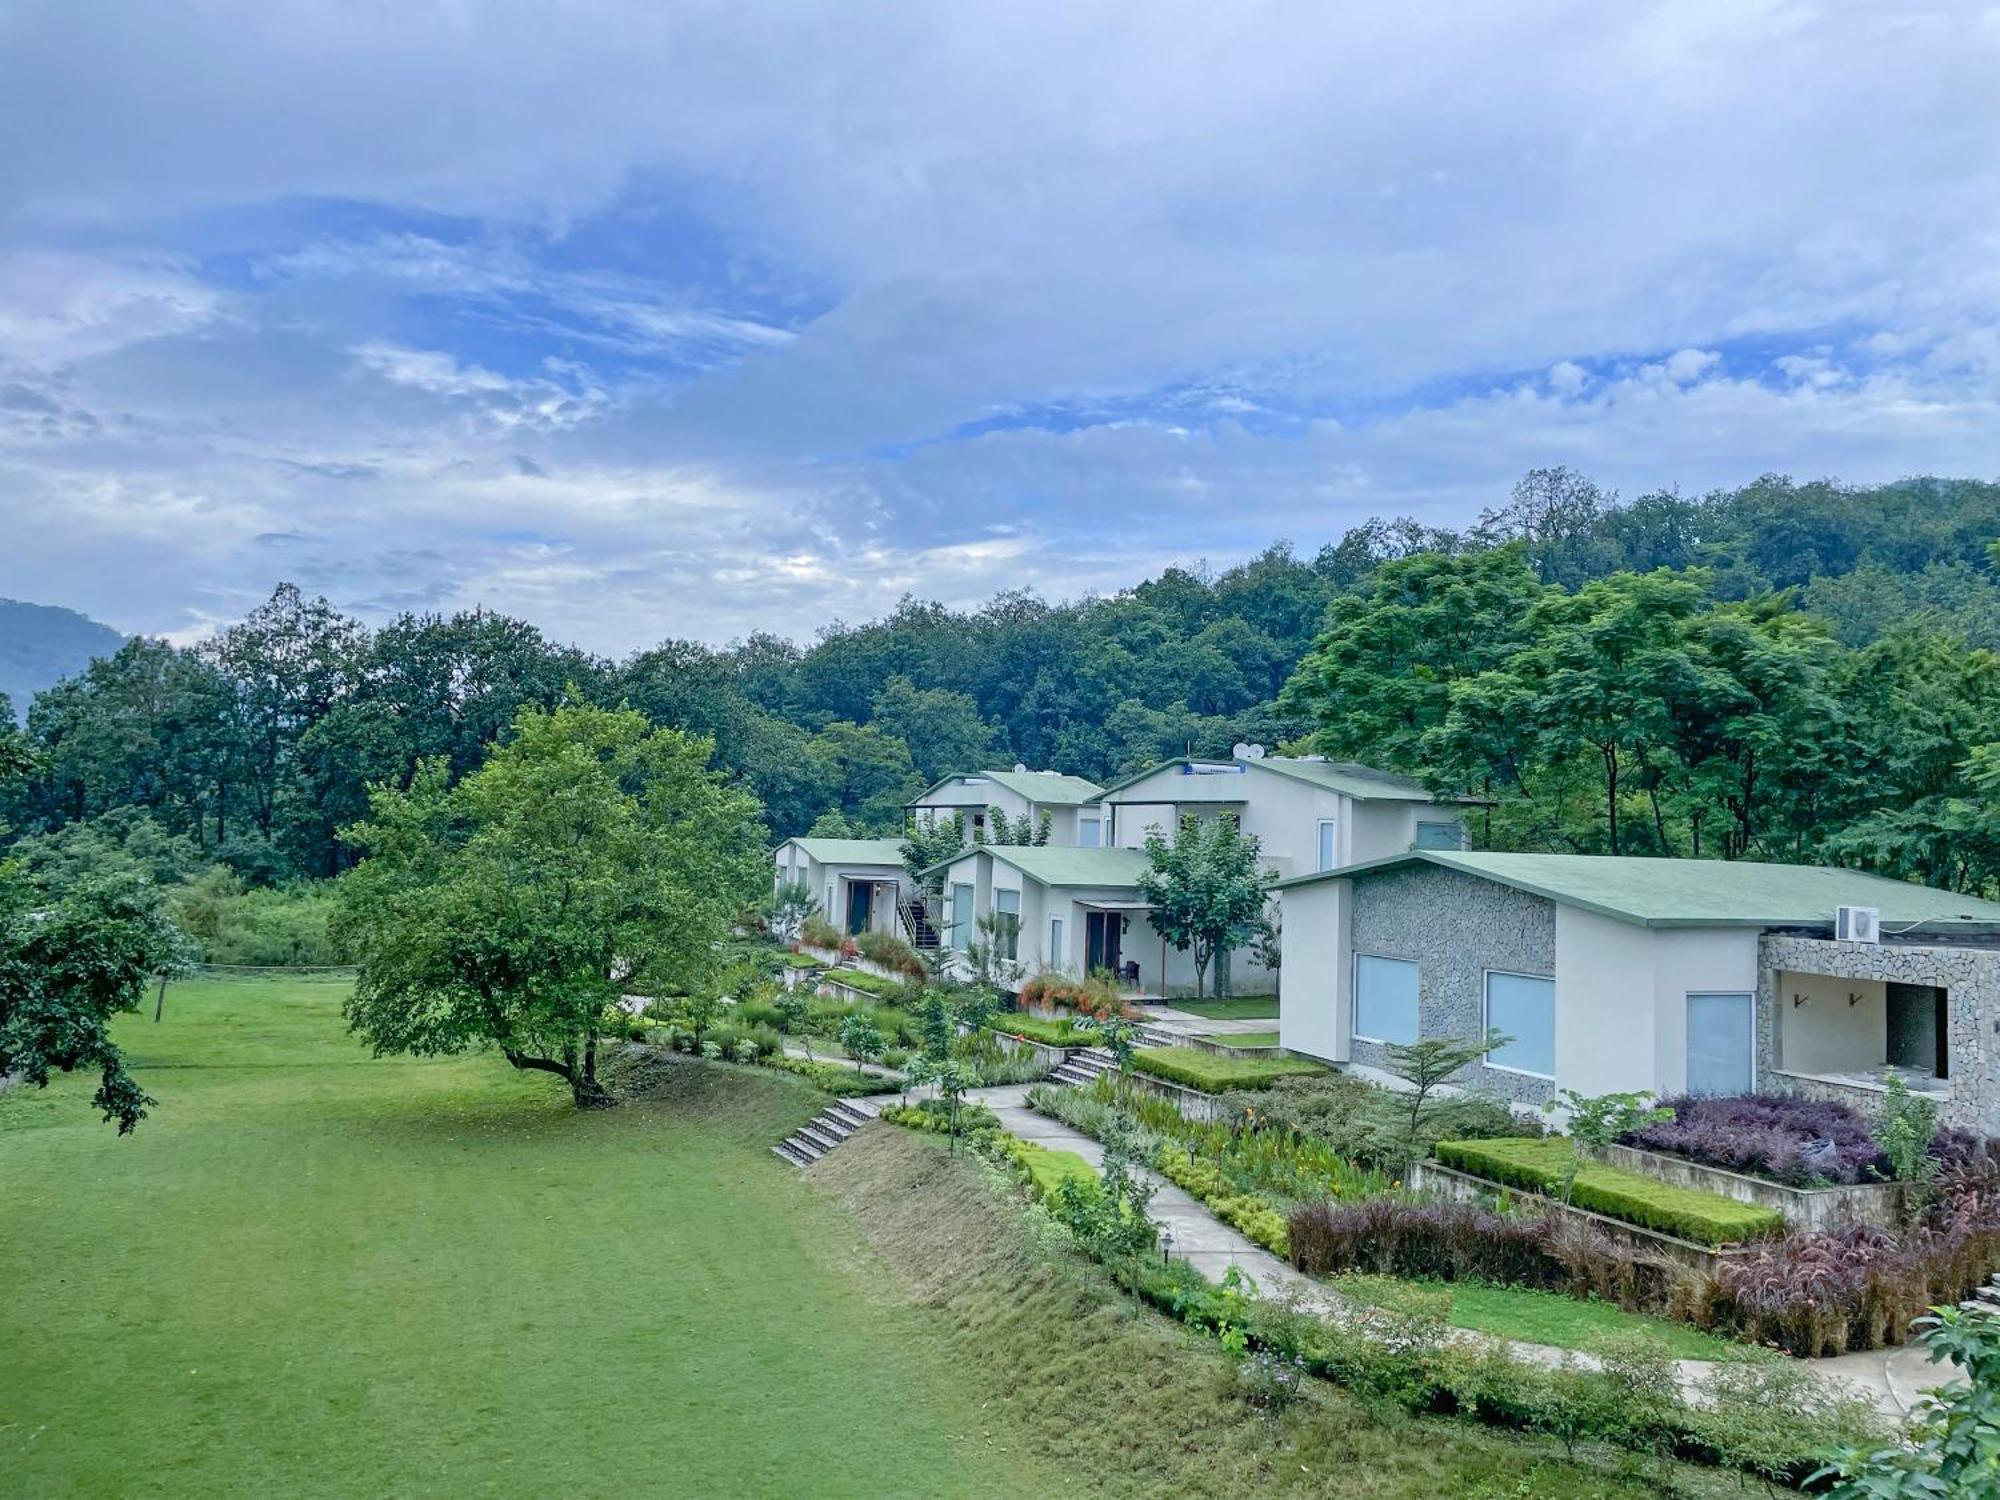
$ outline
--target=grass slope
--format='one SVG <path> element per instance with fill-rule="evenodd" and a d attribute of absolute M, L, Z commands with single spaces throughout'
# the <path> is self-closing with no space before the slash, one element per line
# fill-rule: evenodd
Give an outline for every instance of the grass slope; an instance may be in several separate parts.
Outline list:
<path fill-rule="evenodd" d="M 1175 998 L 1163 1002 L 1173 1009 L 1211 1019 L 1239 1020 L 1278 1019 L 1281 1012 L 1277 996 L 1246 996 L 1199 1000 Z"/>
<path fill-rule="evenodd" d="M 607 1495 L 637 1493 L 875 1496 L 952 1494 L 1046 1494 L 1058 1481 L 966 1393 L 938 1336 L 942 1320 L 909 1305 L 852 1225 L 767 1148 L 822 1101 L 786 1077 L 692 1065 L 667 1069 L 661 1099 L 579 1116 L 553 1080 L 515 1074 L 496 1058 L 373 1060 L 341 1030 L 337 984 L 236 982 L 175 985 L 163 1025 L 126 1017 L 120 1035 L 158 1109 L 124 1141 L 87 1111 L 88 1079 L 0 1099 L 0 1176 L 7 1202 L 0 1269 L 0 1488 L 11 1494 Z"/>
<path fill-rule="evenodd" d="M 943 1141 L 878 1124 L 863 1131 L 807 1174 L 859 1218 L 875 1247 L 926 1303 L 949 1321 L 952 1367 L 1002 1424 L 1032 1431 L 1041 1453 L 1068 1477 L 1070 1490 L 1116 1496 L 1339 1497 L 1343 1500 L 1488 1500 L 1527 1495 L 1543 1500 L 1629 1500 L 1662 1496 L 1741 1496 L 1734 1477 L 1584 1448 L 1570 1461 L 1556 1444 L 1448 1419 L 1422 1419 L 1365 1404 L 1320 1381 L 1284 1416 L 1270 1419 L 1237 1396 L 1233 1365 L 1215 1343 L 1111 1293 L 1101 1271 L 1040 1238 L 1019 1199 L 974 1158 L 948 1155 Z"/>

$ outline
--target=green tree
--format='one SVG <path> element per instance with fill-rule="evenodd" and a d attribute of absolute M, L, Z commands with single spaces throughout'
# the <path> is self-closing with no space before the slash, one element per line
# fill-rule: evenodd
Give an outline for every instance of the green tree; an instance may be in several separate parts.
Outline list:
<path fill-rule="evenodd" d="M 1883 1448 L 1850 1450 L 1812 1477 L 1814 1481 L 1837 1480 L 1827 1492 L 1831 1500 L 1929 1500 L 1933 1497 L 1984 1497 L 2000 1495 L 2000 1317 L 1984 1310 L 1938 1307 L 1917 1325 L 1932 1362 L 1955 1366 L 1963 1379 L 1920 1397 L 1911 1422 L 1910 1441 Z"/>
<path fill-rule="evenodd" d="M 905 803 L 922 788 L 906 744 L 874 726 L 837 720 L 825 726 L 811 741 L 810 753 L 821 766 L 835 807 L 861 830 L 878 831 L 901 828 Z"/>
<path fill-rule="evenodd" d="M 1148 830 L 1145 846 L 1149 864 L 1136 881 L 1140 894 L 1152 907 L 1148 917 L 1155 930 L 1178 951 L 1191 951 L 1196 969 L 1196 996 L 1203 995 L 1208 966 L 1218 951 L 1232 949 L 1247 940 L 1262 917 L 1272 877 L 1260 868 L 1258 839 L 1241 831 L 1232 817 L 1220 815 L 1206 822 L 1185 818 L 1170 842 L 1157 827 Z"/>
<path fill-rule="evenodd" d="M 128 1073 L 123 1055 L 109 1034 L 113 1016 L 138 1010 L 148 980 L 186 972 L 192 950 L 168 916 L 158 889 L 129 871 L 93 874 L 56 893 L 37 886 L 13 866 L 0 867 L 0 1078 L 16 1075 L 25 1083 L 44 1088 L 52 1071 L 97 1070 L 100 1079 L 92 1104 L 124 1134 L 130 1132 L 155 1103 Z"/>
<path fill-rule="evenodd" d="M 934 814 L 910 818 L 901 847 L 902 862 L 913 883 L 924 882 L 925 872 L 955 857 L 968 847 L 965 819 L 963 813 L 954 813 L 948 819 Z M 939 877 L 929 877 L 929 885 L 933 890 L 940 886 Z"/>
<path fill-rule="evenodd" d="M 889 677 L 872 701 L 873 722 L 882 732 L 905 742 L 919 775 L 931 783 L 949 774 L 978 770 L 997 754 L 993 728 L 981 719 L 977 702 L 970 694 L 937 687 L 919 689 L 907 675 Z"/>
<path fill-rule="evenodd" d="M 844 1017 L 838 1033 L 842 1048 L 855 1060 L 862 1063 L 873 1063 L 880 1059 L 887 1047 L 887 1040 L 871 1014 L 863 1011 L 855 1011 Z"/>
<path fill-rule="evenodd" d="M 1482 1038 L 1448 1037 L 1425 1038 L 1410 1044 L 1388 1044 L 1385 1049 L 1388 1068 L 1405 1084 L 1401 1091 L 1380 1091 L 1367 1105 L 1366 1129 L 1374 1153 L 1396 1169 L 1406 1171 L 1412 1163 L 1420 1162 L 1469 1107 L 1467 1097 L 1440 1093 L 1441 1087 L 1462 1070 L 1512 1039 L 1495 1031 Z"/>
<path fill-rule="evenodd" d="M 508 742 L 454 788 L 443 761 L 426 761 L 408 791 L 382 786 L 373 794 L 370 818 L 345 835 L 368 856 L 341 879 L 337 933 L 357 957 L 360 973 L 345 1015 L 378 1053 L 437 1054 L 494 1044 L 513 1066 L 561 1076 L 580 1108 L 610 1102 L 597 1077 L 597 1050 L 610 1007 L 624 994 L 697 993 L 712 979 L 730 922 L 767 877 L 754 801 L 709 768 L 709 743 L 672 730 L 652 730 L 636 711 L 607 711 L 572 702 L 551 712 L 524 707 Z"/>

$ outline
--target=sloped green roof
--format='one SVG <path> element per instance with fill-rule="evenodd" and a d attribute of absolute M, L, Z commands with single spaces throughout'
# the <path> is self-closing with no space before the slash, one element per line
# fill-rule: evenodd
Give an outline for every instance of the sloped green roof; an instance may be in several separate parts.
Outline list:
<path fill-rule="evenodd" d="M 918 806 L 942 789 L 967 776 L 976 776 L 1013 791 L 1032 802 L 1051 805 L 1077 805 L 1094 799 L 1102 789 L 1095 783 L 1084 778 L 1053 772 L 982 771 L 955 773 L 940 779 L 906 806 Z"/>
<path fill-rule="evenodd" d="M 786 841 L 799 847 L 813 860 L 819 863 L 897 865 L 902 864 L 901 841 L 894 839 L 868 839 L 802 836 Z"/>
<path fill-rule="evenodd" d="M 1432 802 L 1431 794 L 1416 779 L 1354 763 L 1296 758 L 1267 758 L 1234 762 L 1247 768 L 1246 773 L 1268 772 L 1319 785 L 1358 799 Z M 1116 780 L 1099 795 L 1099 801 L 1139 781 L 1169 769 L 1198 763 L 1189 757 L 1168 760 Z M 1218 760 L 1206 764 L 1226 764 Z"/>
<path fill-rule="evenodd" d="M 1875 907 L 1888 936 L 1902 929 L 1942 930 L 2000 928 L 2000 903 L 1864 873 L 1826 866 L 1645 857 L 1439 851 L 1412 852 L 1278 883 L 1281 890 L 1423 862 L 1457 870 L 1616 919 L 1653 927 L 1712 926 L 1789 927 L 1830 925 L 1839 904 Z"/>
<path fill-rule="evenodd" d="M 1148 858 L 1143 850 L 1119 848 L 1087 848 L 1048 846 L 981 845 L 970 848 L 922 873 L 929 876 L 975 853 L 986 853 L 1043 885 L 1070 887 L 1133 887 L 1148 866 Z"/>

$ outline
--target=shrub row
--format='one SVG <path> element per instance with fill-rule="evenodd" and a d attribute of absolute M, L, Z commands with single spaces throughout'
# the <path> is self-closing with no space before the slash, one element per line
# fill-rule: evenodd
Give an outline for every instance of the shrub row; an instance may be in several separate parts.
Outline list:
<path fill-rule="evenodd" d="M 1282 1079 L 1324 1074 L 1326 1070 L 1319 1064 L 1302 1059 L 1256 1059 L 1234 1058 L 1186 1047 L 1137 1048 L 1132 1058 L 1135 1070 L 1208 1093 L 1266 1088 Z"/>
<path fill-rule="evenodd" d="M 1682 1096 L 1663 1101 L 1674 1116 L 1623 1136 L 1622 1143 L 1724 1169 L 1757 1175 L 1788 1185 L 1851 1184 L 1889 1179 L 1893 1175 L 1888 1159 L 1860 1116 L 1845 1104 L 1787 1096 L 1743 1095 L 1706 1097 Z"/>
<path fill-rule="evenodd" d="M 1046 972 L 1032 976 L 1022 983 L 1018 993 L 1018 1003 L 1024 1008 L 1063 1010 L 1105 1018 L 1116 1016 L 1130 1018 L 1135 1014 L 1112 978 L 1102 972 L 1080 981 L 1061 974 Z"/>
<path fill-rule="evenodd" d="M 1169 1145 L 1159 1151 L 1156 1164 L 1164 1176 L 1203 1202 L 1211 1212 L 1249 1239 L 1283 1258 L 1290 1255 L 1285 1218 L 1258 1196 L 1239 1191 L 1213 1162 L 1195 1158 L 1179 1147 Z"/>
<path fill-rule="evenodd" d="M 1750 1240 L 1783 1228 L 1783 1218 L 1775 1211 L 1700 1190 L 1674 1186 L 1637 1173 L 1588 1160 L 1577 1173 L 1571 1196 L 1572 1204 L 1619 1220 L 1713 1246 Z M 1574 1147 L 1567 1138 L 1514 1138 L 1440 1142 L 1435 1151 L 1440 1162 L 1497 1183 L 1545 1194 L 1559 1192 Z"/>
<path fill-rule="evenodd" d="M 853 1097 L 898 1092 L 902 1086 L 897 1080 L 862 1072 L 855 1068 L 787 1056 L 782 1054 L 762 1059 L 763 1065 L 803 1077 L 825 1092 L 844 1097 Z"/>
<path fill-rule="evenodd" d="M 910 945 L 890 932 L 874 930 L 862 934 L 854 941 L 861 956 L 908 979 L 920 982 L 929 977 L 929 969 L 924 959 Z"/>

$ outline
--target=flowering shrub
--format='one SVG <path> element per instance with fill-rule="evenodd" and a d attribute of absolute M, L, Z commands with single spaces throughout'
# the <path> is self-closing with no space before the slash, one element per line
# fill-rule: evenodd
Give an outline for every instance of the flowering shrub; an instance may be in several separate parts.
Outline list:
<path fill-rule="evenodd" d="M 1137 1014 L 1109 976 L 1101 973 L 1080 981 L 1052 971 L 1032 975 L 1023 983 L 1018 993 L 1018 1003 L 1021 1009 L 1067 1010 L 1103 1019 L 1116 1018 L 1135 1019 Z"/>
<path fill-rule="evenodd" d="M 1664 1102 L 1675 1117 L 1626 1134 L 1621 1143 L 1796 1186 L 1886 1181 L 1893 1175 L 1889 1160 L 1861 1117 L 1845 1104 L 1796 1097 L 1754 1094 L 1733 1096 L 1681 1096 Z"/>
<path fill-rule="evenodd" d="M 1270 1349 L 1260 1349 L 1246 1356 L 1238 1367 L 1237 1378 L 1238 1387 L 1251 1405 L 1275 1417 L 1290 1407 L 1298 1397 L 1309 1372 L 1305 1358 L 1299 1354 L 1286 1355 Z"/>

